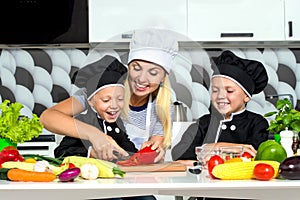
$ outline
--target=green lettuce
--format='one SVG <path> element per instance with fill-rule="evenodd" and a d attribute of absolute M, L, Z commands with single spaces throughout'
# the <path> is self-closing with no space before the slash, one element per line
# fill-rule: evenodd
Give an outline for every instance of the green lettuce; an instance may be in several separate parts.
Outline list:
<path fill-rule="evenodd" d="M 11 104 L 9 100 L 4 100 L 0 105 L 0 138 L 5 138 L 16 144 L 25 142 L 37 137 L 42 133 L 43 127 L 42 123 L 40 122 L 39 117 L 35 114 L 32 115 L 32 119 L 26 116 L 22 116 L 20 112 L 20 110 L 24 107 L 21 103 L 17 102 Z"/>

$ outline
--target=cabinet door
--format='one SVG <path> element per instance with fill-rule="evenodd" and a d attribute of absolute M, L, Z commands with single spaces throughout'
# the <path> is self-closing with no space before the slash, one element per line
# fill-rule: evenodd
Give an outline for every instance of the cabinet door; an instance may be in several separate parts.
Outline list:
<path fill-rule="evenodd" d="M 128 41 L 131 35 L 130 32 L 133 30 L 148 27 L 158 27 L 168 29 L 180 34 L 186 36 L 187 32 L 187 9 L 186 0 L 144 0 L 89 0 L 89 40 L 92 44 L 93 42 L 114 41 Z"/>
<path fill-rule="evenodd" d="M 286 40 L 300 40 L 300 11 L 299 13 L 300 5 L 300 1 L 298 0 L 285 0 L 285 32 Z"/>
<path fill-rule="evenodd" d="M 226 0 L 188 0 L 188 35 L 192 40 L 203 41 L 254 41 L 269 41 L 284 40 L 284 0 Z"/>

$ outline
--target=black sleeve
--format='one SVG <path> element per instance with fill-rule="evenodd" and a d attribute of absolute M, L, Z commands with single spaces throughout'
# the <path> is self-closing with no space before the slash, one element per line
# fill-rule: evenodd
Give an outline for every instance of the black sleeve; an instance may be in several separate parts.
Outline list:
<path fill-rule="evenodd" d="M 125 128 L 122 120 L 118 119 L 116 125 L 117 123 L 118 128 L 120 129 L 120 133 L 114 133 L 110 134 L 108 133 L 117 143 L 117 144 L 131 155 L 136 152 L 137 152 L 138 149 L 135 147 L 134 143 L 130 140 Z"/>
<path fill-rule="evenodd" d="M 69 156 L 74 156 L 74 155 L 86 157 L 87 155 L 88 148 L 91 144 L 89 141 L 85 140 L 83 140 L 66 136 L 62 139 L 62 140 L 60 144 L 56 147 L 54 151 L 54 155 L 56 158 L 62 156 L 64 157 Z"/>
<path fill-rule="evenodd" d="M 249 137 L 249 142 L 247 143 L 251 144 L 257 151 L 259 145 L 263 142 L 267 140 L 268 140 L 269 134 L 269 133 L 267 130 L 267 129 L 269 126 L 268 121 L 263 117 L 259 115 L 257 115 L 257 116 L 253 118 L 253 121 L 250 132 L 251 132 L 251 137 Z"/>

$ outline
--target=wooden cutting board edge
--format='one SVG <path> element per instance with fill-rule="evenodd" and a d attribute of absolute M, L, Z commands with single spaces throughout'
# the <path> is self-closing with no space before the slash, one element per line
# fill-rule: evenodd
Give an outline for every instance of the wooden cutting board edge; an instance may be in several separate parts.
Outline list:
<path fill-rule="evenodd" d="M 187 170 L 187 167 L 184 165 L 180 163 L 174 162 L 169 162 L 165 163 L 162 163 L 146 165 L 130 166 L 119 166 L 121 170 L 125 171 L 126 172 L 183 172 Z"/>

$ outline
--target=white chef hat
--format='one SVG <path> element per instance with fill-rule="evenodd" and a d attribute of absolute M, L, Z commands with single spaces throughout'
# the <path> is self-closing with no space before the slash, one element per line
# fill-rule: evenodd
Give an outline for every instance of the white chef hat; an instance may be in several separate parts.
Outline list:
<path fill-rule="evenodd" d="M 128 64 L 134 60 L 142 60 L 154 63 L 159 65 L 165 69 L 168 74 L 171 68 L 172 62 L 178 51 L 178 43 L 176 39 L 175 34 L 171 31 L 163 29 L 151 28 L 147 29 L 134 30 L 133 34 L 132 39 L 130 43 L 130 48 L 128 60 Z"/>

